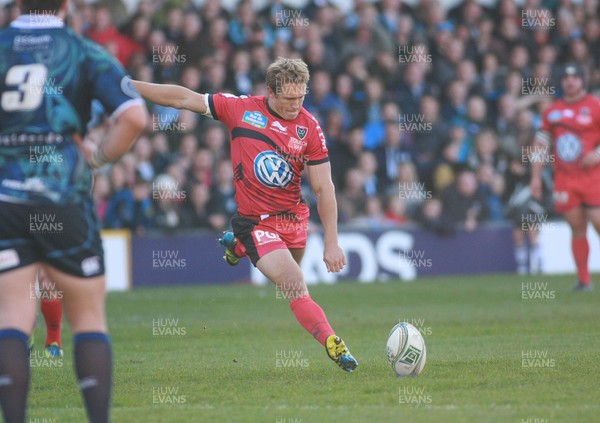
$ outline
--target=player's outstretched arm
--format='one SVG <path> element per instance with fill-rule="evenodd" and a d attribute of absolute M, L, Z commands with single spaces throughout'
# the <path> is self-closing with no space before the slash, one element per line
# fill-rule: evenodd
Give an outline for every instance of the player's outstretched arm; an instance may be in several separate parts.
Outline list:
<path fill-rule="evenodd" d="M 144 98 L 154 103 L 179 109 L 185 109 L 202 114 L 205 114 L 207 110 L 205 101 L 204 94 L 200 94 L 181 86 L 169 84 L 156 84 L 133 80 L 134 86 Z"/>
<path fill-rule="evenodd" d="M 338 243 L 337 220 L 337 204 L 335 194 L 335 188 L 331 178 L 331 171 L 330 162 L 314 165 L 308 165 L 308 175 L 312 189 L 317 199 L 317 208 L 323 226 L 324 234 L 324 261 L 329 272 L 338 272 L 345 266 L 346 262 L 344 253 Z"/>
<path fill-rule="evenodd" d="M 92 168 L 100 167 L 107 163 L 115 161 L 128 151 L 135 142 L 138 136 L 146 126 L 148 119 L 148 113 L 144 105 L 134 105 L 121 112 L 111 124 L 105 138 L 101 141 L 99 146 L 87 142 L 84 147 L 84 153 L 88 162 Z"/>

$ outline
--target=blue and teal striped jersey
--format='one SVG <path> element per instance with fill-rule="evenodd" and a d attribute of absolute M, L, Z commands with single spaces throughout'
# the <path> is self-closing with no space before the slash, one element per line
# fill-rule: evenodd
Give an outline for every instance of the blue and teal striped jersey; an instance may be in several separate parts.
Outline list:
<path fill-rule="evenodd" d="M 10 27 L 0 31 L 0 201 L 66 204 L 77 203 L 90 194 L 92 175 L 75 140 L 83 138 L 91 113 L 91 103 L 94 98 L 101 103 L 106 113 L 116 117 L 124 110 L 134 104 L 144 104 L 132 85 L 124 69 L 109 53 L 92 41 L 79 36 L 63 24 L 62 20 L 50 15 L 22 15 L 12 22 Z"/>

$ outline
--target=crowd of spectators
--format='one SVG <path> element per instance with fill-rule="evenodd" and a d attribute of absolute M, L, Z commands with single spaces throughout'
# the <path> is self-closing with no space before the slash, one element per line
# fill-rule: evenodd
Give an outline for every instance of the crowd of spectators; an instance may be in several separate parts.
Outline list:
<path fill-rule="evenodd" d="M 344 14 L 324 0 L 314 0 L 301 10 L 293 10 L 276 1 L 264 10 L 254 10 L 251 1 L 242 0 L 232 12 L 225 11 L 218 0 L 205 0 L 200 7 L 189 1 L 140 0 L 135 13 L 124 21 L 100 3 L 93 5 L 76 0 L 69 22 L 73 30 L 102 44 L 140 81 L 180 84 L 200 93 L 228 92 L 238 95 L 266 95 L 264 81 L 267 66 L 278 56 L 303 58 L 312 72 L 304 107 L 318 119 L 326 135 L 338 199 L 340 223 L 378 227 L 393 225 L 419 224 L 445 235 L 460 226 L 469 231 L 483 222 L 507 221 L 511 196 L 528 182 L 528 160 L 525 152 L 539 126 L 543 110 L 560 94 L 559 74 L 561 63 L 577 62 L 585 68 L 590 89 L 600 88 L 600 70 L 597 53 L 600 47 L 600 24 L 597 0 L 526 0 L 520 7 L 512 0 L 500 0 L 490 9 L 468 0 L 447 11 L 435 1 L 423 0 L 414 9 L 399 0 L 357 1 L 352 12 Z M 93 193 L 105 228 L 129 228 L 137 232 L 202 228 L 223 231 L 236 208 L 227 132 L 219 122 L 185 111 L 149 105 L 153 120 L 132 151 L 97 176 Z M 97 141 L 104 133 L 100 109 L 87 137 Z M 15 6 L 0 9 L 0 27 L 8 23 Z M 307 187 L 305 196 L 313 207 L 315 203 Z"/>

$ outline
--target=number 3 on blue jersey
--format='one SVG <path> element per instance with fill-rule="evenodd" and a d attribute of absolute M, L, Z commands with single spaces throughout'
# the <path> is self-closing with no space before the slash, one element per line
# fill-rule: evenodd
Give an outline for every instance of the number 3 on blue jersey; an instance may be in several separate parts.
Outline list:
<path fill-rule="evenodd" d="M 10 68 L 7 72 L 5 82 L 7 86 L 16 86 L 16 89 L 4 92 L 1 99 L 1 107 L 8 112 L 26 111 L 38 108 L 42 102 L 44 90 L 43 89 L 48 71 L 47 67 L 42 64 L 30 64 L 26 65 L 16 65 Z"/>

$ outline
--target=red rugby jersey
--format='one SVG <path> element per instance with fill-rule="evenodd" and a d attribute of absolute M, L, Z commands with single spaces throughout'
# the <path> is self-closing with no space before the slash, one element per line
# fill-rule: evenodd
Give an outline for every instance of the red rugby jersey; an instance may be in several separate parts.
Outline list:
<path fill-rule="evenodd" d="M 245 216 L 258 216 L 283 212 L 291 209 L 301 201 L 301 175 L 305 165 L 315 165 L 329 161 L 328 152 L 324 135 L 317 121 L 309 112 L 302 108 L 296 119 L 289 121 L 282 118 L 267 105 L 267 98 L 263 96 L 239 97 L 228 94 L 208 94 L 207 102 L 211 116 L 224 123 L 230 129 L 231 156 L 234 173 L 235 199 L 238 205 L 239 214 Z"/>
<path fill-rule="evenodd" d="M 544 113 L 541 130 L 549 135 L 554 155 L 554 168 L 556 173 L 565 176 L 579 177 L 583 174 L 600 172 L 600 165 L 588 170 L 581 167 L 581 161 L 584 156 L 600 145 L 600 99 L 588 94 L 578 102 L 572 103 L 567 103 L 563 99 L 559 99 L 552 103 Z"/>

